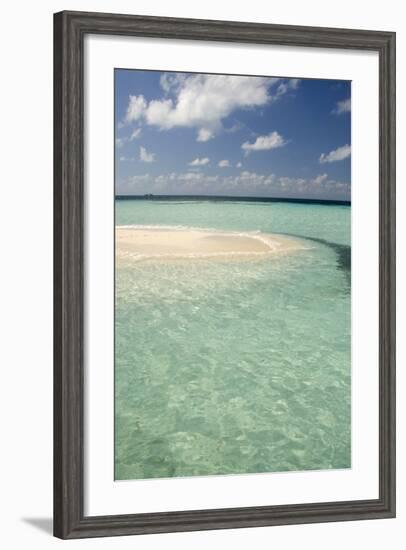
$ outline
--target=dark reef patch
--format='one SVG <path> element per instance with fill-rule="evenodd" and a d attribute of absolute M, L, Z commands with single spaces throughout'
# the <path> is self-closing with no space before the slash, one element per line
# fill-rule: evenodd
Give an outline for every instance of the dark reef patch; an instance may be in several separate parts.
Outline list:
<path fill-rule="evenodd" d="M 325 239 L 306 236 L 294 234 L 285 234 L 285 235 L 297 238 L 305 239 L 311 241 L 321 244 L 328 247 L 334 251 L 336 255 L 337 263 L 337 268 L 344 272 L 348 282 L 349 286 L 351 285 L 351 245 L 345 245 L 332 242 Z"/>

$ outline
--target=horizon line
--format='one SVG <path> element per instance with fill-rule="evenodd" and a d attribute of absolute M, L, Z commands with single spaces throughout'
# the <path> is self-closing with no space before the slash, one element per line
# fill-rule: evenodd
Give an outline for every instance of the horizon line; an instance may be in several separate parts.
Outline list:
<path fill-rule="evenodd" d="M 329 199 L 305 198 L 280 197 L 246 196 L 213 195 L 168 195 L 146 194 L 139 195 L 121 194 L 115 195 L 115 200 L 188 200 L 209 200 L 238 201 L 253 202 L 257 201 L 262 202 L 282 202 L 305 203 L 323 204 L 338 205 L 351 206 L 351 200 Z"/>

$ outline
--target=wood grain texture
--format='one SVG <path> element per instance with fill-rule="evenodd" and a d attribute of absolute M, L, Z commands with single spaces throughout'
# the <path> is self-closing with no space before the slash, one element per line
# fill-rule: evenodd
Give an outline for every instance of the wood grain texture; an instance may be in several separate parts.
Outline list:
<path fill-rule="evenodd" d="M 61 539 L 246 527 L 395 517 L 395 34 L 390 32 L 289 26 L 248 23 L 75 12 L 62 12 L 54 15 L 54 534 Z M 84 474 L 83 469 L 83 345 L 83 155 L 83 37 L 88 33 L 132 36 L 288 45 L 293 46 L 368 50 L 379 52 L 380 104 L 380 222 L 379 233 L 380 259 L 379 410 L 379 498 L 374 500 L 190 511 L 91 517 L 83 515 Z"/>

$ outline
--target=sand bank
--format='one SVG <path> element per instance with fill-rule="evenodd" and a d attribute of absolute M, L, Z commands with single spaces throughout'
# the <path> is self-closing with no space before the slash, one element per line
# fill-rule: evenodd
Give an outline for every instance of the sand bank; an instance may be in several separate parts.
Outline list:
<path fill-rule="evenodd" d="M 117 226 L 116 231 L 116 259 L 154 260 L 183 259 L 189 258 L 247 259 L 260 257 L 295 249 L 303 248 L 297 240 L 282 236 L 254 232 L 250 233 L 223 232 L 195 229 L 188 229 L 133 226 Z"/>

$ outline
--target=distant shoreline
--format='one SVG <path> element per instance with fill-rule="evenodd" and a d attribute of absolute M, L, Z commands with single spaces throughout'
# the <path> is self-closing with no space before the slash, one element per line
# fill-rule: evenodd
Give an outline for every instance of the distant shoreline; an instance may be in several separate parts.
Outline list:
<path fill-rule="evenodd" d="M 183 195 L 116 195 L 114 200 L 139 200 L 152 201 L 156 200 L 175 201 L 214 201 L 247 202 L 280 202 L 304 204 L 336 205 L 341 206 L 351 206 L 351 201 L 330 200 L 318 199 L 284 198 L 272 197 L 258 197 L 236 196 Z"/>

